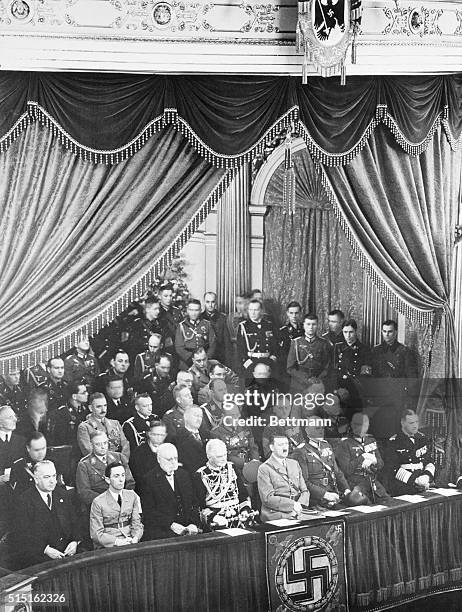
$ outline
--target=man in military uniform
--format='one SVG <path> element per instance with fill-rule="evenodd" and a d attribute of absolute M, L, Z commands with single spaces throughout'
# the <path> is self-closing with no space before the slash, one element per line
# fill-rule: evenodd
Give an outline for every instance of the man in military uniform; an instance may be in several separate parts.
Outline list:
<path fill-rule="evenodd" d="M 117 349 L 114 353 L 111 359 L 109 368 L 98 376 L 95 381 L 95 390 L 104 394 L 109 379 L 119 379 L 123 381 L 124 389 L 124 396 L 129 396 L 132 392 L 132 382 L 127 373 L 130 365 L 129 357 L 125 350 L 121 349 Z"/>
<path fill-rule="evenodd" d="M 166 321 L 160 316 L 161 312 L 161 307 L 159 299 L 155 297 L 147 297 L 144 307 L 144 316 L 135 318 L 131 324 L 129 331 L 130 358 L 133 362 L 136 355 L 140 354 L 148 348 L 150 338 L 152 334 L 156 334 L 160 335 L 162 344 L 164 344 L 169 333 Z"/>
<path fill-rule="evenodd" d="M 247 490 L 241 478 L 234 468 L 233 463 L 227 460 L 227 449 L 225 443 L 218 439 L 208 440 L 206 447 L 207 463 L 193 474 L 193 483 L 197 500 L 202 511 L 201 516 L 205 527 L 209 529 L 219 526 L 226 527 L 237 527 L 240 521 L 246 520 L 251 509 L 251 505 Z"/>
<path fill-rule="evenodd" d="M 192 353 L 199 348 L 204 348 L 209 359 L 214 356 L 216 348 L 216 337 L 214 329 L 212 325 L 209 321 L 200 318 L 201 312 L 201 304 L 199 300 L 191 299 L 187 305 L 187 315 L 185 319 L 179 323 L 176 331 L 175 342 L 175 350 L 180 359 L 180 369 L 188 369 L 192 364 Z"/>
<path fill-rule="evenodd" d="M 341 496 L 348 495 L 351 491 L 347 481 L 338 466 L 331 445 L 324 439 L 324 427 L 314 425 L 303 427 L 306 443 L 295 449 L 292 457 L 298 461 L 301 468 L 304 480 L 310 493 L 311 504 L 331 507 L 338 504 Z"/>
<path fill-rule="evenodd" d="M 327 340 L 317 336 L 318 322 L 318 317 L 314 314 L 306 314 L 303 320 L 304 336 L 293 340 L 290 347 L 287 363 L 287 371 L 291 378 L 291 393 L 301 393 L 305 392 L 309 378 L 315 378 L 326 379 L 328 375 L 331 364 L 331 357 L 332 351 Z"/>
<path fill-rule="evenodd" d="M 335 452 L 336 459 L 340 468 L 347 480 L 350 488 L 358 487 L 365 496 L 375 504 L 378 498 L 388 497 L 386 490 L 377 478 L 377 473 L 383 469 L 384 464 L 374 436 L 368 435 L 369 419 L 366 414 L 358 412 L 353 415 L 351 422 L 351 435 L 342 439 Z"/>
<path fill-rule="evenodd" d="M 176 438 L 177 430 L 181 427 L 184 427 L 184 411 L 189 407 L 194 405 L 193 398 L 190 389 L 187 387 L 182 387 L 178 385 L 173 388 L 173 396 L 176 403 L 175 407 L 167 411 L 162 419 L 166 426 L 168 435 L 171 438 Z"/>
<path fill-rule="evenodd" d="M 397 341 L 398 330 L 396 322 L 392 320 L 386 320 L 382 325 L 382 343 L 372 348 L 371 353 L 372 378 L 371 383 L 372 387 L 371 391 L 375 397 L 376 402 L 380 407 L 372 419 L 371 428 L 376 438 L 386 440 L 400 428 L 400 414 L 403 408 L 414 409 L 419 391 L 417 363 L 414 354 L 405 346 Z"/>
<path fill-rule="evenodd" d="M 143 488 L 145 476 L 152 470 L 159 468 L 157 454 L 159 446 L 164 443 L 167 437 L 167 430 L 165 424 L 161 421 L 151 421 L 150 427 L 146 434 L 146 441 L 142 443 L 131 452 L 129 464 L 130 468 L 136 483 L 136 490 L 140 495 Z"/>
<path fill-rule="evenodd" d="M 285 382 L 284 386 L 288 388 L 287 373 L 287 360 L 292 340 L 304 336 L 304 331 L 301 322 L 301 306 L 297 301 L 293 301 L 288 304 L 286 311 L 287 323 L 279 329 L 278 339 L 279 347 L 279 357 L 278 361 L 279 365 L 279 377 Z"/>
<path fill-rule="evenodd" d="M 149 430 L 153 420 L 158 420 L 158 416 L 152 413 L 152 398 L 146 393 L 135 396 L 135 415 L 126 420 L 123 424 L 122 429 L 130 445 L 130 454 L 142 443 L 146 441 L 146 435 Z"/>
<path fill-rule="evenodd" d="M 259 494 L 262 502 L 260 516 L 262 522 L 286 518 L 300 518 L 303 510 L 307 508 L 310 502 L 310 495 L 299 464 L 293 459 L 288 458 L 289 446 L 288 439 L 281 433 L 270 437 L 269 444 L 272 455 L 259 467 L 257 480 Z"/>
<path fill-rule="evenodd" d="M 163 352 L 157 352 L 155 359 L 155 363 L 152 372 L 146 373 L 142 379 L 135 384 L 136 391 L 140 393 L 147 393 L 151 396 L 154 412 L 160 418 L 169 410 L 174 406 L 175 402 L 173 397 L 172 390 L 175 384 L 171 376 L 171 356 Z"/>
<path fill-rule="evenodd" d="M 107 408 L 107 404 L 105 396 L 100 393 L 94 393 L 90 398 L 90 413 L 85 421 L 78 426 L 77 438 L 80 449 L 83 455 L 87 455 L 91 450 L 91 436 L 96 431 L 104 433 L 108 439 L 108 447 L 111 452 L 121 453 L 125 457 L 127 464 L 130 456 L 130 449 L 128 441 L 123 433 L 121 424 L 117 421 L 106 418 Z"/>
<path fill-rule="evenodd" d="M 208 385 L 211 380 L 219 378 L 224 380 L 228 388 L 229 392 L 237 392 L 239 389 L 239 378 L 231 369 L 225 366 L 215 359 L 208 359 L 205 351 L 202 347 L 194 351 L 192 355 L 193 364 L 188 370 L 193 376 L 193 384 L 192 393 L 197 402 L 201 404 L 208 401 L 210 395 Z"/>
<path fill-rule="evenodd" d="M 388 477 L 387 487 L 391 495 L 414 494 L 428 490 L 435 477 L 435 466 L 433 460 L 430 441 L 423 433 L 419 432 L 419 419 L 416 413 L 409 409 L 405 409 L 401 416 L 401 431 L 391 437 L 385 449 L 385 464 L 384 473 Z"/>
<path fill-rule="evenodd" d="M 266 363 L 274 367 L 277 360 L 278 350 L 277 333 L 272 323 L 262 317 L 262 306 L 259 300 L 254 299 L 249 302 L 248 311 L 249 318 L 239 324 L 237 335 L 237 348 L 242 374 L 247 379 L 251 379 L 253 370 L 257 363 Z"/>
<path fill-rule="evenodd" d="M 68 384 L 64 379 L 64 361 L 58 357 L 50 359 L 47 363 L 47 367 L 48 379 L 41 386 L 47 390 L 48 396 L 48 409 L 51 413 L 56 410 L 61 406 L 66 405 L 69 395 Z"/>
<path fill-rule="evenodd" d="M 172 305 L 173 295 L 173 285 L 170 283 L 166 283 L 159 288 L 159 297 L 161 308 L 159 320 L 164 323 L 168 333 L 168 336 L 165 341 L 165 347 L 168 348 L 174 345 L 177 327 L 184 317 L 180 309 Z"/>
<path fill-rule="evenodd" d="M 97 548 L 106 548 L 138 543 L 143 534 L 143 525 L 141 521 L 141 504 L 138 495 L 133 491 L 124 488 L 126 479 L 125 468 L 122 463 L 113 462 L 107 465 L 105 471 L 105 478 L 108 488 L 106 492 L 101 494 L 94 499 L 91 505 L 90 516 L 90 535 Z"/>
<path fill-rule="evenodd" d="M 22 381 L 25 387 L 29 391 L 40 386 L 46 382 L 48 378 L 48 375 L 46 367 L 46 363 L 41 362 L 31 367 L 24 369 L 21 373 Z"/>
<path fill-rule="evenodd" d="M 345 319 L 345 315 L 342 311 L 338 309 L 333 309 L 328 314 L 328 331 L 321 335 L 328 342 L 332 349 L 334 348 L 336 344 L 344 341 L 344 337 L 342 331 L 343 324 Z"/>
<path fill-rule="evenodd" d="M 77 446 L 77 429 L 80 423 L 84 422 L 88 414 L 88 392 L 85 383 L 83 381 L 69 384 L 69 398 L 67 402 L 51 414 L 49 418 L 50 422 L 50 432 L 48 440 L 50 444 L 55 446 L 66 445 Z"/>
<path fill-rule="evenodd" d="M 231 340 L 227 324 L 226 315 L 218 311 L 216 307 L 216 301 L 217 297 L 215 293 L 211 292 L 206 292 L 204 295 L 204 310 L 202 313 L 201 317 L 209 321 L 212 325 L 214 329 L 216 337 L 216 343 L 215 358 L 225 365 L 232 365 L 232 349 Z"/>
<path fill-rule="evenodd" d="M 238 372 L 240 368 L 240 362 L 238 356 L 236 343 L 239 324 L 247 319 L 248 301 L 249 301 L 247 295 L 243 293 L 236 296 L 235 303 L 236 311 L 227 315 L 227 321 L 228 329 L 231 341 L 232 351 L 232 361 L 230 364 L 231 369 Z"/>
<path fill-rule="evenodd" d="M 27 394 L 25 385 L 20 380 L 20 371 L 12 371 L 0 377 L 0 405 L 10 405 L 17 415 L 25 411 L 26 401 Z"/>
<path fill-rule="evenodd" d="M 249 428 L 239 425 L 238 421 L 241 417 L 240 411 L 238 406 L 234 405 L 225 410 L 219 425 L 212 429 L 210 433 L 211 439 L 220 439 L 225 443 L 228 455 L 228 460 L 232 462 L 237 472 L 241 475 L 244 464 L 254 460 L 259 461 L 259 451 Z"/>
<path fill-rule="evenodd" d="M 350 417 L 353 412 L 362 410 L 363 404 L 363 400 L 360 389 L 358 377 L 371 374 L 371 366 L 370 351 L 368 347 L 360 342 L 357 335 L 357 322 L 353 319 L 346 319 L 343 324 L 343 333 L 344 341 L 336 343 L 334 350 L 334 368 L 336 372 L 336 387 L 347 389 L 349 396 L 348 403 L 348 416 Z"/>
<path fill-rule="evenodd" d="M 204 424 L 209 431 L 220 425 L 224 414 L 223 404 L 224 398 L 227 392 L 227 387 L 223 379 L 212 379 L 209 384 L 210 393 L 208 401 L 200 404 L 204 414 Z"/>
<path fill-rule="evenodd" d="M 64 379 L 70 384 L 84 382 L 90 390 L 93 389 L 94 382 L 100 371 L 98 363 L 91 349 L 88 336 L 83 336 L 77 343 L 73 350 L 73 352 L 64 359 Z"/>
<path fill-rule="evenodd" d="M 262 434 L 262 443 L 263 455 L 266 459 L 271 455 L 270 440 L 279 435 L 288 438 L 289 446 L 288 456 L 292 458 L 293 453 L 297 446 L 302 445 L 305 441 L 300 425 L 298 424 L 301 417 L 301 408 L 297 405 L 292 405 L 288 396 L 284 394 L 280 394 L 266 419 L 267 423 L 264 428 Z M 270 425 L 270 417 L 275 417 L 277 420 L 277 424 Z"/>
<path fill-rule="evenodd" d="M 145 351 L 136 355 L 134 365 L 134 374 L 135 384 L 139 381 L 143 379 L 145 375 L 154 372 L 155 359 L 157 354 L 162 351 L 162 335 L 155 333 L 149 336 L 148 343 L 148 350 Z"/>
<path fill-rule="evenodd" d="M 91 504 L 96 497 L 108 489 L 108 484 L 105 478 L 105 474 L 106 466 L 113 462 L 124 464 L 126 478 L 125 487 L 128 489 L 134 489 L 134 481 L 128 465 L 128 461 L 126 457 L 120 453 L 108 450 L 108 438 L 105 432 L 101 431 L 93 431 L 91 439 L 91 452 L 80 460 L 77 466 L 76 479 L 77 492 L 81 502 L 89 512 Z"/>

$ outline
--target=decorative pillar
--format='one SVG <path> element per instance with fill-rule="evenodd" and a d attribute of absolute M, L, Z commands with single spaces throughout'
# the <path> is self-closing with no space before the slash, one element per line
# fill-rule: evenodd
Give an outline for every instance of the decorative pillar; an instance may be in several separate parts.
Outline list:
<path fill-rule="evenodd" d="M 249 263 L 250 259 L 249 238 L 249 214 L 248 210 L 249 196 L 249 164 L 245 164 L 237 170 L 234 178 L 222 197 L 217 208 L 217 268 L 216 272 L 218 305 L 223 312 L 233 312 L 235 308 L 235 298 L 236 294 L 249 290 Z"/>

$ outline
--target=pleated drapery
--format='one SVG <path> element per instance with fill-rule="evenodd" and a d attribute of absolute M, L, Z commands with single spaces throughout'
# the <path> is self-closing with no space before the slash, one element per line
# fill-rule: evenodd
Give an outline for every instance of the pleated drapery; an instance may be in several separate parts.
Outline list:
<path fill-rule="evenodd" d="M 179 134 L 170 128 L 152 137 L 141 150 L 129 160 L 113 166 L 97 165 L 81 159 L 57 145 L 54 136 L 37 124 L 30 127 L 0 158 L 0 200 L 2 209 L 0 253 L 2 288 L 0 292 L 0 356 L 11 356 L 9 362 L 12 369 L 25 367 L 71 348 L 80 330 L 91 335 L 127 307 L 130 300 L 142 295 L 155 273 L 181 249 L 189 235 L 202 220 L 213 203 L 209 197 L 225 174 L 224 170 L 215 168 L 196 154 Z"/>

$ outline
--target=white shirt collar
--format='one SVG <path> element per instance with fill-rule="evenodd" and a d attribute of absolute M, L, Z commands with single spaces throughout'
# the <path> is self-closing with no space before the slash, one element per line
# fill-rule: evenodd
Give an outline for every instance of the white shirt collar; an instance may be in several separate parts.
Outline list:
<path fill-rule="evenodd" d="M 172 489 L 175 490 L 174 485 L 174 474 L 173 472 L 170 476 L 165 473 L 165 475 Z"/>
<path fill-rule="evenodd" d="M 116 493 L 112 492 L 109 488 L 108 491 L 111 495 L 117 504 L 118 504 L 118 496 L 121 495 L 122 497 L 122 493 L 121 491 Z"/>
<path fill-rule="evenodd" d="M 44 492 L 40 490 L 36 487 L 36 488 L 42 499 L 47 506 L 48 508 L 48 500 L 47 496 L 50 494 L 52 497 L 52 492 Z"/>
<path fill-rule="evenodd" d="M 3 441 L 8 441 L 8 443 L 11 439 L 12 432 L 11 431 L 7 432 L 3 431 L 0 431 L 0 439 Z"/>

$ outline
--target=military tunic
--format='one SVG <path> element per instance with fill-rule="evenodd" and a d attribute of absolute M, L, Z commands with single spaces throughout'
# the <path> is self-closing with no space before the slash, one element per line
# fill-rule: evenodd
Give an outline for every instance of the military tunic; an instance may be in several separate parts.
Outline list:
<path fill-rule="evenodd" d="M 77 435 L 78 443 L 81 451 L 84 455 L 91 451 L 91 434 L 97 431 L 106 433 L 108 437 L 109 447 L 109 451 L 120 453 L 126 457 L 126 462 L 128 462 L 130 454 L 130 449 L 128 441 L 123 433 L 121 424 L 118 421 L 106 418 L 98 419 L 91 414 L 78 426 Z"/>
<path fill-rule="evenodd" d="M 163 344 L 169 335 L 169 331 L 165 319 L 161 319 L 159 315 L 158 319 L 149 320 L 145 318 L 138 317 L 134 319 L 130 326 L 128 331 L 129 337 L 130 355 L 132 360 L 137 354 L 148 349 L 149 344 L 149 339 L 152 334 L 156 333 L 161 335 Z"/>
<path fill-rule="evenodd" d="M 188 369 L 192 364 L 192 353 L 199 348 L 204 348 L 208 358 L 213 358 L 216 348 L 216 336 L 212 325 L 209 321 L 202 319 L 193 322 L 189 318 L 185 318 L 177 327 L 175 339 L 175 350 L 180 359 L 180 369 Z"/>
<path fill-rule="evenodd" d="M 388 489 L 391 495 L 395 496 L 405 494 L 414 494 L 422 490 L 415 483 L 416 478 L 422 475 L 428 475 L 431 481 L 434 479 L 435 471 L 430 440 L 423 433 L 417 432 L 412 438 L 401 431 L 390 438 L 385 451 L 385 470 L 388 477 Z"/>
<path fill-rule="evenodd" d="M 21 372 L 22 379 L 25 386 L 29 391 L 41 385 L 46 382 L 48 378 L 48 374 L 45 363 L 39 363 L 32 367 L 26 369 Z"/>
<path fill-rule="evenodd" d="M 388 378 L 417 378 L 418 374 L 416 362 L 411 351 L 406 346 L 396 341 L 392 345 L 382 342 L 381 344 L 374 346 L 371 352 L 372 370 L 373 377 Z"/>
<path fill-rule="evenodd" d="M 106 455 L 106 461 L 104 462 L 92 452 L 81 459 L 77 465 L 76 480 L 76 486 L 79 497 L 83 504 L 89 506 L 96 497 L 107 490 L 109 486 L 105 479 L 105 470 L 107 465 L 113 462 L 122 463 L 125 467 L 126 480 L 125 485 L 125 489 L 134 489 L 135 484 L 129 468 L 127 459 L 120 453 L 108 451 Z"/>
<path fill-rule="evenodd" d="M 154 373 L 155 367 L 155 360 L 157 353 L 147 350 L 143 352 L 136 355 L 134 365 L 134 373 L 135 385 L 136 387 L 136 382 L 142 380 L 146 374 Z"/>
<path fill-rule="evenodd" d="M 255 364 L 261 362 L 274 366 L 277 358 L 278 352 L 277 333 L 272 323 L 262 318 L 258 323 L 249 319 L 244 321 L 239 324 L 237 335 L 237 349 L 241 368 L 245 374 L 251 373 Z"/>
<path fill-rule="evenodd" d="M 352 435 L 342 439 L 335 452 L 336 458 L 339 466 L 347 480 L 351 490 L 354 486 L 358 486 L 365 495 L 371 499 L 376 496 L 379 497 L 387 497 L 388 495 L 383 485 L 376 479 L 376 474 L 383 469 L 384 464 L 374 437 L 370 435 L 362 437 L 356 437 Z M 371 468 L 366 469 L 362 468 L 365 453 L 374 455 L 378 462 Z"/>
<path fill-rule="evenodd" d="M 311 341 L 304 337 L 297 338 L 291 342 L 287 363 L 287 371 L 291 378 L 291 386 L 292 392 L 305 392 L 308 380 L 313 377 L 324 378 L 327 376 L 331 362 L 331 350 L 327 340 L 315 336 Z"/>
<path fill-rule="evenodd" d="M 169 375 L 165 376 L 160 376 L 154 367 L 153 373 L 148 373 L 144 375 L 143 379 L 136 383 L 135 388 L 137 392 L 149 394 L 152 400 L 153 412 L 160 418 L 170 409 L 175 405 L 175 401 L 172 392 L 175 383 Z"/>
<path fill-rule="evenodd" d="M 168 341 L 166 338 L 165 345 L 167 347 L 173 345 L 175 341 L 176 331 L 178 325 L 184 318 L 182 311 L 178 308 L 174 306 L 170 306 L 168 309 L 161 305 L 161 309 L 159 317 L 159 321 L 163 324 L 167 331 Z"/>
<path fill-rule="evenodd" d="M 330 330 L 322 334 L 322 338 L 326 340 L 333 350 L 338 343 L 342 343 L 344 340 L 343 332 L 341 331 L 337 333 L 334 332 Z"/>
<path fill-rule="evenodd" d="M 17 415 L 25 411 L 27 399 L 27 392 L 24 383 L 20 383 L 11 387 L 3 380 L 0 379 L 0 406 L 9 405 L 14 410 Z"/>
<path fill-rule="evenodd" d="M 248 428 L 240 426 L 232 427 L 226 427 L 223 423 L 211 431 L 211 438 L 216 438 L 222 440 L 226 445 L 228 453 L 228 460 L 232 462 L 237 470 L 242 470 L 244 464 L 252 460 L 259 460 L 259 452 L 251 432 Z"/>
<path fill-rule="evenodd" d="M 235 469 L 232 462 L 228 461 L 223 467 L 217 468 L 213 467 L 208 463 L 196 471 L 193 476 L 193 482 L 194 488 L 204 522 L 209 525 L 212 521 L 214 516 L 219 515 L 227 519 L 229 527 L 237 527 L 239 523 L 239 515 L 244 509 L 251 510 L 247 489 Z"/>
<path fill-rule="evenodd" d="M 130 445 L 131 454 L 135 448 L 139 446 L 144 442 L 146 442 L 146 435 L 150 428 L 152 420 L 157 420 L 156 414 L 146 419 L 141 416 L 138 413 L 126 420 L 123 424 L 122 429 Z"/>
<path fill-rule="evenodd" d="M 141 505 L 139 497 L 134 491 L 125 489 L 119 492 L 121 500 L 120 506 L 109 491 L 101 494 L 94 499 L 91 506 L 90 517 L 90 535 L 95 544 L 96 548 L 103 548 L 115 546 L 116 539 L 135 538 L 137 542 L 141 539 L 143 532 L 143 525 L 141 521 Z"/>
<path fill-rule="evenodd" d="M 315 440 L 309 439 L 303 446 L 299 446 L 293 453 L 293 458 L 297 460 L 300 465 L 305 482 L 310 493 L 310 499 L 314 504 L 325 503 L 324 496 L 326 492 L 332 492 L 341 495 L 349 486 L 343 474 L 337 464 L 332 448 L 328 442 L 324 440 Z"/>
<path fill-rule="evenodd" d="M 224 365 L 232 365 L 232 349 L 231 340 L 227 324 L 226 315 L 216 310 L 212 313 L 205 311 L 201 314 L 202 318 L 209 321 L 212 325 L 214 329 L 216 337 L 216 347 L 214 357 Z"/>
<path fill-rule="evenodd" d="M 90 389 L 93 389 L 94 382 L 100 371 L 98 363 L 94 355 L 90 352 L 86 354 L 79 354 L 77 351 L 72 354 L 67 356 L 64 360 L 65 378 L 68 383 L 78 383 L 82 382 L 90 387 Z"/>

